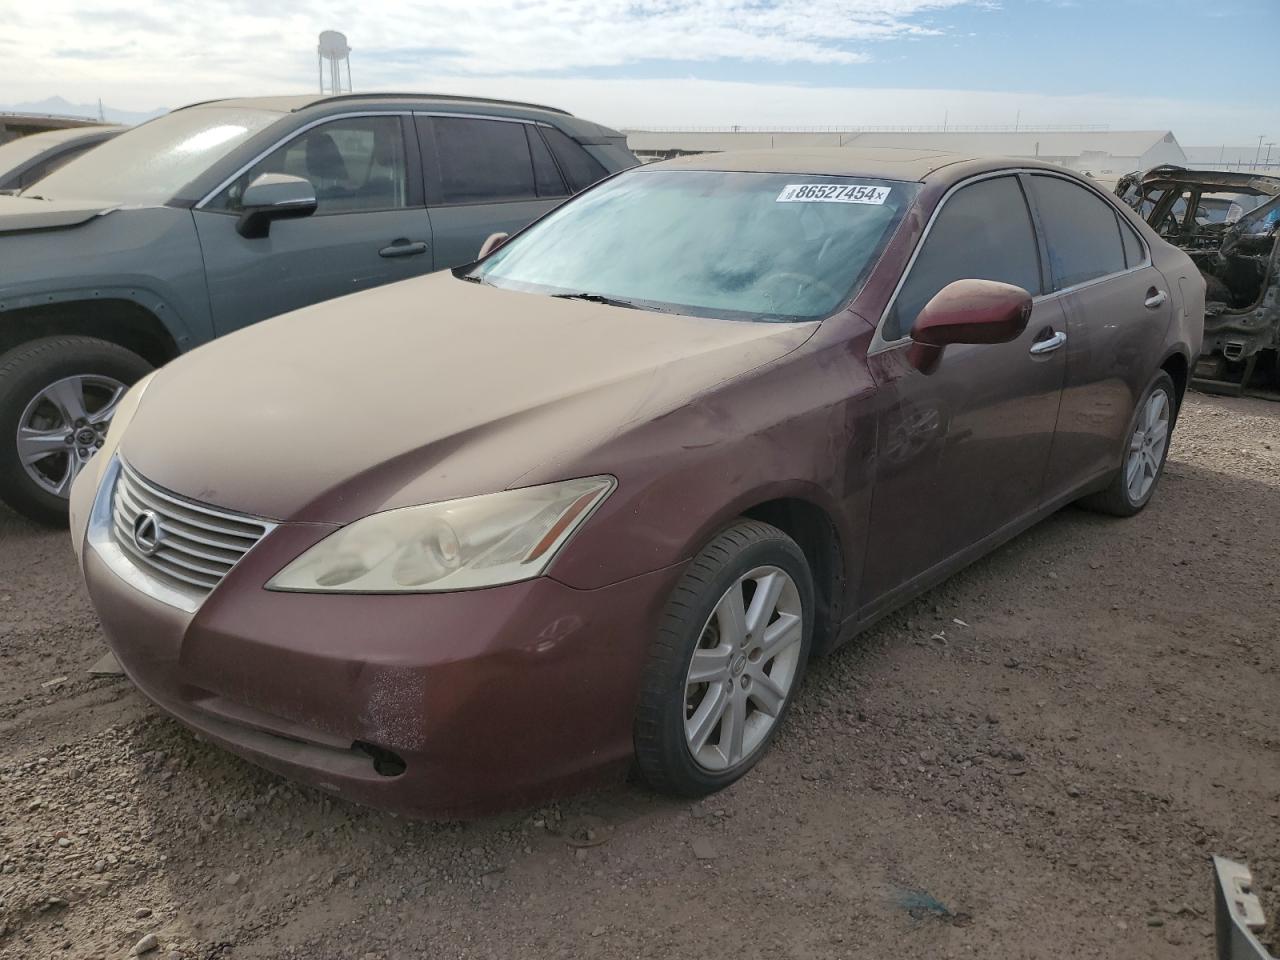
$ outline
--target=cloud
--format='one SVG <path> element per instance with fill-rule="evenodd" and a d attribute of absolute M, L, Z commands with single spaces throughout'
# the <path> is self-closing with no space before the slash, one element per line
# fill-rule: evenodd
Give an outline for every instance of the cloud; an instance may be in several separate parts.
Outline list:
<path fill-rule="evenodd" d="M 320 29 L 343 29 L 353 45 L 352 74 L 358 89 L 430 90 L 545 101 L 612 125 L 742 125 L 935 124 L 949 111 L 952 124 L 1011 123 L 1017 112 L 1028 123 L 1106 123 L 1115 128 L 1171 128 L 1184 144 L 1244 140 L 1243 131 L 1280 130 L 1278 109 L 1264 98 L 1187 100 L 1137 96 L 1125 88 L 1110 96 L 1063 96 L 954 89 L 888 89 L 723 82 L 713 78 L 748 63 L 794 64 L 796 74 L 850 75 L 837 67 L 880 57 L 904 82 L 912 74 L 888 41 L 932 36 L 971 37 L 975 19 L 961 18 L 962 8 L 992 10 L 997 0 L 597 0 L 369 0 L 359 5 L 347 0 L 169 0 L 128 9 L 117 0 L 102 3 L 42 0 L 38 17 L 29 10 L 5 18 L 3 98 L 10 101 L 39 100 L 54 95 L 143 111 L 217 97 L 315 91 L 316 39 Z M 623 79 L 629 70 L 669 75 L 673 63 L 690 76 L 651 80 Z"/>
<path fill-rule="evenodd" d="M 140 10 L 105 4 L 49 0 L 39 17 L 14 20 L 6 29 L 23 47 L 23 75 L 50 71 L 49 50 L 63 50 L 58 69 L 69 70 L 67 53 L 82 50 L 81 62 L 96 69 L 129 44 L 132 73 L 144 72 L 155 82 L 188 82 L 220 70 L 274 82 L 296 75 L 301 64 L 314 58 L 315 36 L 322 27 L 343 30 L 351 37 L 360 69 L 393 74 L 425 66 L 418 52 L 428 50 L 431 71 L 473 75 L 540 74 L 663 61 L 711 62 L 728 58 L 776 63 L 847 64 L 867 61 L 876 42 L 938 33 L 929 16 L 957 7 L 989 7 L 991 0 L 577 0 L 546 0 L 536 3 L 507 0 L 384 0 L 355 7 L 344 0 L 321 0 L 305 5 L 294 0 L 266 4 L 244 0 L 172 0 Z"/>

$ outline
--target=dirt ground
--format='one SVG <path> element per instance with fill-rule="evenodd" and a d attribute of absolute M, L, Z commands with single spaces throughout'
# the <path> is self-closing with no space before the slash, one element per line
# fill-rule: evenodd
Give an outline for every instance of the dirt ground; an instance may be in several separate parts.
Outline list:
<path fill-rule="evenodd" d="M 64 534 L 38 529 L 0 511 L 0 957 L 125 957 L 144 936 L 154 958 L 351 958 L 726 957 L 743 958 L 1042 957 L 1209 958 L 1212 954 L 1209 854 L 1225 854 L 1251 863 L 1270 915 L 1280 917 L 1280 403 L 1189 396 L 1162 487 L 1149 510 L 1124 522 L 1069 508 L 932 592 L 815 668 L 776 747 L 747 779 L 703 803 L 672 802 L 625 783 L 554 805 L 467 824 L 419 824 L 348 805 L 262 772 L 199 741 L 153 708 L 123 679 L 87 675 L 103 648 Z"/>

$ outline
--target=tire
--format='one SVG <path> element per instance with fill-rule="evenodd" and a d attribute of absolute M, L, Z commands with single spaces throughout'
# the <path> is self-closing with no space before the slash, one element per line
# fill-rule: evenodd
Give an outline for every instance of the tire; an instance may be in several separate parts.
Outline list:
<path fill-rule="evenodd" d="M 810 568 L 800 547 L 781 530 L 757 521 L 740 520 L 716 536 L 691 563 L 670 596 L 644 670 L 633 731 L 636 765 L 644 779 L 658 792 L 693 798 L 716 792 L 743 776 L 763 755 L 785 719 L 803 679 L 813 631 L 814 591 Z M 736 642 L 730 643 L 734 594 L 743 600 Z M 699 669 L 713 678 L 705 682 L 688 682 L 696 651 Z M 687 736 L 686 720 L 696 732 Z M 773 595 L 777 600 L 750 601 Z M 762 619 L 757 612 L 769 607 Z"/>
<path fill-rule="evenodd" d="M 1131 419 L 1121 467 L 1116 471 L 1105 489 L 1082 500 L 1083 505 L 1098 512 L 1120 517 L 1130 517 L 1141 511 L 1153 497 L 1164 469 L 1177 416 L 1179 400 L 1172 378 L 1162 370 L 1155 377 L 1144 392 Z M 1149 411 L 1154 398 L 1163 393 L 1165 414 L 1163 441 L 1157 455 L 1152 456 L 1147 429 Z M 1134 442 L 1143 442 L 1148 453 L 1142 472 L 1144 479 L 1149 476 L 1149 483 L 1135 485 L 1131 483 L 1130 467 L 1134 453 Z"/>
<path fill-rule="evenodd" d="M 137 354 L 110 342 L 83 336 L 54 336 L 23 343 L 0 356 L 0 500 L 29 518 L 52 525 L 66 525 L 70 486 L 82 463 L 93 455 L 105 434 L 113 404 L 126 389 L 152 369 L 150 364 Z M 64 452 L 46 453 L 28 467 L 19 456 L 19 428 L 37 429 L 53 440 L 60 431 L 72 437 Z M 61 383 L 56 396 L 73 396 L 61 391 L 74 389 L 79 397 L 84 426 L 77 431 L 74 423 L 66 422 L 67 404 L 55 403 L 42 393 Z"/>

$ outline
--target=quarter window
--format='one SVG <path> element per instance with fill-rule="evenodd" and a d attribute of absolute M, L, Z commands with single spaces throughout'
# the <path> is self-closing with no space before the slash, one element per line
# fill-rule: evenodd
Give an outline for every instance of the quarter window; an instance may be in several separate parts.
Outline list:
<path fill-rule="evenodd" d="M 1035 198 L 1044 226 L 1054 289 L 1058 290 L 1126 270 L 1126 258 L 1114 208 L 1087 189 L 1058 177 L 1035 175 L 1031 177 Z"/>
<path fill-rule="evenodd" d="M 401 119 L 397 116 L 349 118 L 328 122 L 309 129 L 274 151 L 229 186 L 211 205 L 214 209 L 239 210 L 244 190 L 263 173 L 277 173 L 304 178 L 312 184 L 317 198 L 317 215 L 398 209 L 407 206 L 407 173 Z"/>
<path fill-rule="evenodd" d="M 1041 293 L 1040 263 L 1035 234 L 1022 190 L 1015 176 L 1005 176 L 980 181 L 960 189 L 945 202 L 887 317 L 882 336 L 887 342 L 906 337 L 919 312 L 942 288 L 959 279 L 994 280 L 1020 286 L 1033 295 Z"/>
<path fill-rule="evenodd" d="M 576 193 L 597 182 L 606 176 L 606 170 L 584 148 L 561 131 L 552 127 L 544 127 L 542 131 L 561 168 L 569 182 L 570 189 Z"/>
<path fill-rule="evenodd" d="M 1134 228 L 1125 221 L 1125 217 L 1118 214 L 1122 242 L 1124 249 L 1126 267 L 1133 268 L 1144 262 L 1145 257 L 1143 246 Z"/>
<path fill-rule="evenodd" d="M 538 128 L 532 125 L 526 125 L 526 131 L 532 156 L 537 193 L 539 197 L 562 197 L 568 194 L 565 183 L 547 146 Z"/>
<path fill-rule="evenodd" d="M 444 203 L 480 203 L 534 198 L 538 196 L 530 147 L 523 122 L 446 117 L 435 117 L 433 121 Z"/>

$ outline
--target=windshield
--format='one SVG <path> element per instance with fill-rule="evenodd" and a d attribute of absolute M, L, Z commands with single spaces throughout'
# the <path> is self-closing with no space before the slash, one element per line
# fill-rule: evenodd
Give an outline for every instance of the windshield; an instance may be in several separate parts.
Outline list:
<path fill-rule="evenodd" d="M 918 184 L 873 179 L 789 174 L 638 169 L 612 179 L 569 202 L 488 257 L 468 276 L 500 287 L 556 295 L 587 295 L 636 307 L 731 319 L 782 321 L 817 319 L 833 314 L 857 289 L 917 191 Z"/>
<path fill-rule="evenodd" d="M 171 113 L 127 131 L 61 167 L 23 191 L 23 195 L 54 199 L 78 198 L 113 201 L 125 204 L 163 204 L 220 158 L 255 133 L 281 118 L 279 113 L 246 108 L 213 106 L 188 109 Z"/>

